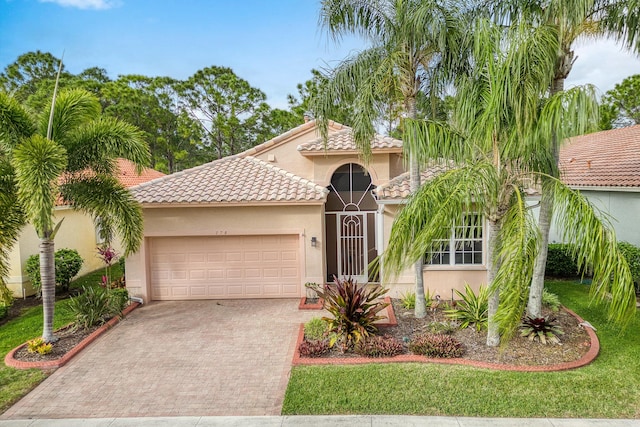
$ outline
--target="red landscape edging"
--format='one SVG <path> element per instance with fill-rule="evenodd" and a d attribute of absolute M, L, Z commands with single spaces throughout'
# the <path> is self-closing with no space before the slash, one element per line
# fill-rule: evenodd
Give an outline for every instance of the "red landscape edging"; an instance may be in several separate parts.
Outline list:
<path fill-rule="evenodd" d="M 450 359 L 434 358 L 430 358 L 418 355 L 400 355 L 392 357 L 378 358 L 355 357 L 351 358 L 301 358 L 299 351 L 299 346 L 304 338 L 304 323 L 300 326 L 292 363 L 293 366 L 326 365 L 352 365 L 376 363 L 433 363 L 468 366 L 495 370 L 529 372 L 547 372 L 569 370 L 584 366 L 590 363 L 597 357 L 600 347 L 598 338 L 594 331 L 588 327 L 584 327 L 590 338 L 590 349 L 579 359 L 574 361 L 561 363 L 556 365 L 522 366 L 475 361 L 461 358 Z M 580 324 L 585 320 L 567 308 L 563 307 L 563 309 L 576 318 Z"/>
<path fill-rule="evenodd" d="M 314 304 L 308 304 L 306 303 L 307 297 L 302 297 L 298 308 L 300 310 L 322 310 L 324 307 L 324 300 L 322 299 L 318 299 L 318 302 Z"/>
<path fill-rule="evenodd" d="M 133 302 L 123 310 L 121 316 L 117 316 L 111 319 L 84 339 L 81 342 L 59 359 L 38 362 L 22 361 L 14 359 L 14 354 L 26 345 L 25 343 L 13 349 L 5 357 L 4 362 L 7 366 L 19 369 L 30 369 L 37 368 L 45 370 L 56 369 L 63 366 L 76 355 L 101 335 L 115 325 L 123 318 L 140 305 L 138 302 Z"/>

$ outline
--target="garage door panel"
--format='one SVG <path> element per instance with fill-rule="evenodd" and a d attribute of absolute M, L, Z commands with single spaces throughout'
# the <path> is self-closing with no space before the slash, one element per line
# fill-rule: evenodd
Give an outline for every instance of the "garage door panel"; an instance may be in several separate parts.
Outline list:
<path fill-rule="evenodd" d="M 189 279 L 190 281 L 199 280 L 206 280 L 207 276 L 206 271 L 204 270 L 195 270 L 191 269 L 189 272 Z"/>
<path fill-rule="evenodd" d="M 227 262 L 239 262 L 243 261 L 242 253 L 240 252 L 229 252 L 224 255 L 226 255 L 225 260 Z"/>
<path fill-rule="evenodd" d="M 211 269 L 207 271 L 207 279 L 212 280 L 224 279 L 224 270 L 220 269 L 212 270 Z"/>
<path fill-rule="evenodd" d="M 192 254 L 188 254 L 188 262 L 192 264 L 195 263 L 205 263 L 206 259 L 206 253 L 190 253 Z"/>
<path fill-rule="evenodd" d="M 207 255 L 207 259 L 208 263 L 222 263 L 226 260 L 225 259 L 224 253 L 219 252 L 216 252 L 212 253 L 208 253 Z"/>
<path fill-rule="evenodd" d="M 152 285 L 152 299 L 258 298 L 263 297 L 300 297 L 299 248 L 299 237 L 295 235 L 272 236 L 232 236 L 153 238 L 151 242 L 150 256 L 151 262 L 150 273 Z"/>

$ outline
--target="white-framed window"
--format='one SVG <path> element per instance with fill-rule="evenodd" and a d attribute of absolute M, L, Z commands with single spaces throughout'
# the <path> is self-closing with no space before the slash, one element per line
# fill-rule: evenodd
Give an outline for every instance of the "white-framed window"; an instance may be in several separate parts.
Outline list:
<path fill-rule="evenodd" d="M 461 220 L 455 224 L 451 231 L 449 239 L 443 239 L 439 241 L 439 245 L 435 245 L 435 250 L 426 253 L 424 263 L 427 265 L 479 265 L 483 263 L 483 219 L 481 215 L 476 213 L 465 214 Z"/>

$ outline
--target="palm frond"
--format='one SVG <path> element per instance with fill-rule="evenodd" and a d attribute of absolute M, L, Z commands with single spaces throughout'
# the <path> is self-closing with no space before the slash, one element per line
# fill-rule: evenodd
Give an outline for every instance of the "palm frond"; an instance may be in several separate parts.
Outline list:
<path fill-rule="evenodd" d="M 453 225 L 462 218 L 465 213 L 473 212 L 483 207 L 483 200 L 490 174 L 486 169 L 487 164 L 482 164 L 453 169 L 442 173 L 422 186 L 419 191 L 412 196 L 396 216 L 392 227 L 388 246 L 382 256 L 383 272 L 383 279 L 386 280 L 398 274 L 405 268 L 424 256 L 427 251 L 437 251 L 441 239 L 448 239 Z"/>
<path fill-rule="evenodd" d="M 69 133 L 73 131 L 83 123 L 96 119 L 100 116 L 101 110 L 101 106 L 98 99 L 93 95 L 86 91 L 81 89 L 62 90 L 57 97 L 55 102 L 53 118 L 51 139 L 55 141 L 65 144 Z M 39 124 L 39 133 L 43 136 L 47 135 L 51 106 L 41 114 Z"/>
<path fill-rule="evenodd" d="M 31 136 L 35 131 L 32 119 L 27 112 L 19 103 L 17 100 L 3 92 L 0 92 L 0 155 L 10 155 L 10 152 L 19 142 L 23 138 Z"/>
<path fill-rule="evenodd" d="M 613 228 L 600 212 L 579 192 L 571 189 L 558 180 L 547 176 L 543 180 L 543 191 L 550 191 L 554 198 L 554 219 L 557 227 L 561 232 L 562 241 L 572 243 L 571 253 L 578 265 L 581 272 L 586 268 L 591 268 L 593 273 L 593 283 L 590 291 L 594 299 L 607 305 L 609 319 L 623 325 L 627 323 L 636 312 L 634 287 L 632 277 L 626 260 L 618 248 Z"/>
<path fill-rule="evenodd" d="M 139 174 L 150 162 L 150 153 L 141 131 L 129 124 L 113 118 L 105 117 L 85 123 L 69 133 L 68 148 L 69 163 L 68 172 L 77 172 L 89 168 L 97 173 L 103 173 L 108 174 L 113 173 L 115 164 L 114 160 L 119 157 L 129 159 L 137 165 Z"/>
<path fill-rule="evenodd" d="M 65 149 L 53 141 L 36 134 L 25 140 L 13 150 L 12 164 L 15 169 L 16 179 L 18 190 L 17 195 L 27 218 L 34 226 L 40 237 L 47 237 L 52 229 L 52 213 L 58 193 L 58 180 L 64 170 L 67 160 Z"/>
<path fill-rule="evenodd" d="M 415 155 L 421 165 L 427 165 L 435 159 L 447 159 L 460 164 L 474 159 L 474 148 L 466 136 L 446 123 L 430 120 L 417 120 L 405 119 L 403 122 L 404 133 L 403 146 L 410 155 Z"/>
<path fill-rule="evenodd" d="M 13 168 L 6 159 L 0 159 L 0 304 L 8 292 L 2 291 L 7 289 L 4 279 L 9 273 L 9 254 L 17 240 L 20 232 L 25 223 L 24 214 L 17 199 L 17 191 L 14 179 L 15 175 Z"/>
<path fill-rule="evenodd" d="M 513 194 L 514 200 L 502 220 L 502 224 L 497 241 L 495 254 L 499 259 L 500 268 L 491 286 L 491 291 L 499 288 L 501 301 L 495 319 L 499 323 L 504 345 L 511 338 L 519 325 L 528 299 L 529 287 L 533 273 L 534 262 L 537 252 L 539 234 L 535 219 L 526 205 L 525 196 L 518 188 L 514 188 Z"/>
<path fill-rule="evenodd" d="M 139 249 L 143 235 L 143 226 L 142 211 L 138 203 L 129 191 L 112 176 L 99 174 L 87 177 L 77 177 L 68 181 L 61 186 L 61 194 L 70 204 L 72 208 L 88 213 L 94 218 L 100 218 L 100 225 L 107 228 L 103 232 L 110 235 L 114 232 L 122 239 L 125 249 L 125 256 Z"/>

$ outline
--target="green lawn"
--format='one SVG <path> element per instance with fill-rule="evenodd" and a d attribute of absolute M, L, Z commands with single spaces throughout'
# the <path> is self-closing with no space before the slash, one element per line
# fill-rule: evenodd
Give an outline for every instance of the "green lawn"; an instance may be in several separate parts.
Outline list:
<path fill-rule="evenodd" d="M 588 287 L 572 282 L 549 282 L 548 288 L 559 295 L 563 304 L 571 308 L 596 327 L 601 346 L 600 355 L 590 366 L 571 371 L 544 373 L 526 373 L 494 371 L 467 367 L 429 364 L 377 364 L 354 366 L 326 366 L 294 367 L 286 393 L 282 413 L 286 415 L 297 414 L 403 414 L 502 417 L 640 418 L 640 314 L 636 316 L 626 330 L 621 332 L 615 326 L 608 324 L 600 309 L 589 305 Z"/>
<path fill-rule="evenodd" d="M 2 361 L 9 351 L 30 339 L 41 336 L 43 324 L 42 306 L 37 306 L 25 310 L 19 318 L 14 319 L 0 327 L 0 357 Z M 47 376 L 39 369 L 27 370 L 19 370 L 7 367 L 1 362 L 0 367 L 0 413 L 4 412 L 16 401 L 27 393 L 42 381 Z M 68 310 L 68 300 L 56 301 L 54 328 L 59 328 L 73 321 L 72 313 Z M 72 288 L 84 285 L 97 285 L 101 282 L 101 278 L 104 273 L 103 268 L 76 279 L 71 285 Z M 122 276 L 121 270 L 117 264 L 113 269 L 113 278 Z"/>

